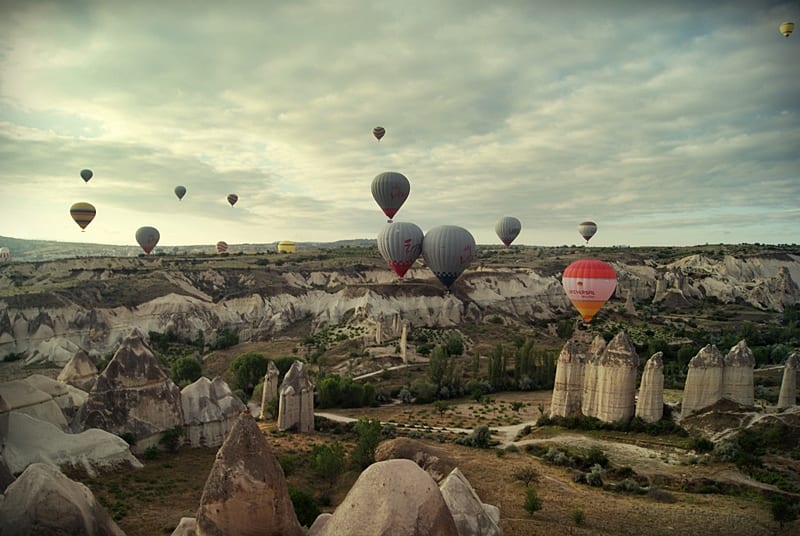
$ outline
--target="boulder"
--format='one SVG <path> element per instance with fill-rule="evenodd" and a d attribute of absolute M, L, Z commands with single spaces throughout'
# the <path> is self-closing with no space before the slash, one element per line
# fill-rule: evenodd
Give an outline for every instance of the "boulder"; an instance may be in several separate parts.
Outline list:
<path fill-rule="evenodd" d="M 99 373 L 93 361 L 85 351 L 79 349 L 64 366 L 58 376 L 57 380 L 71 385 L 77 388 L 87 392 L 91 389 L 94 384 Z"/>
<path fill-rule="evenodd" d="M 196 518 L 196 535 L 201 536 L 303 536 L 303 531 L 295 514 L 284 475 L 267 441 L 252 416 L 245 412 L 240 415 L 217 454 L 204 488 Z"/>
<path fill-rule="evenodd" d="M 636 407 L 636 416 L 647 422 L 655 422 L 659 420 L 663 417 L 663 409 L 664 405 L 663 392 L 664 378 L 663 369 L 662 352 L 657 352 L 646 363 L 642 375 Z"/>
<path fill-rule="evenodd" d="M 755 366 L 754 356 L 744 340 L 740 340 L 723 359 L 723 374 L 722 397 L 749 407 L 754 406 L 754 393 L 753 370 Z"/>
<path fill-rule="evenodd" d="M 179 523 L 175 529 L 171 534 L 171 536 L 196 536 L 196 519 L 189 517 L 182 517 L 179 522 Z"/>
<path fill-rule="evenodd" d="M 259 417 L 262 421 L 267 419 L 267 405 L 278 396 L 279 371 L 274 362 L 269 360 L 267 370 L 263 381 L 261 407 Z M 270 418 L 275 418 L 274 414 Z"/>
<path fill-rule="evenodd" d="M 212 382 L 205 377 L 201 378 L 181 390 L 181 403 L 183 412 L 185 428 L 185 436 L 192 447 L 220 447 L 241 412 L 246 410 L 246 406 L 234 395 L 228 385 L 220 378 L 216 376 Z"/>
<path fill-rule="evenodd" d="M 601 421 L 614 422 L 627 420 L 634 416 L 635 410 L 635 404 L 636 382 L 639 359 L 636 350 L 624 331 L 621 331 L 609 342 L 597 363 L 597 384 L 596 391 L 597 411 L 595 416 Z"/>
<path fill-rule="evenodd" d="M 5 461 L 4 457 L 0 454 L 0 495 L 4 494 L 7 487 L 14 481 L 14 477 Z"/>
<path fill-rule="evenodd" d="M 0 384 L 0 419 L 4 419 L 12 411 L 28 414 L 39 420 L 51 423 L 61 429 L 66 429 L 68 424 L 64 414 L 59 406 L 48 393 L 44 392 L 25 380 L 13 380 Z M 0 426 L 0 438 L 4 430 Z"/>
<path fill-rule="evenodd" d="M 459 536 L 502 536 L 503 532 L 496 517 L 496 507 L 482 503 L 477 494 L 469 482 L 459 469 L 455 468 L 444 480 L 440 485 L 442 495 L 455 521 Z"/>
<path fill-rule="evenodd" d="M 392 459 L 408 459 L 414 461 L 417 465 L 430 474 L 435 481 L 439 482 L 455 468 L 455 462 L 453 458 L 446 450 L 424 442 L 404 437 L 400 437 L 381 442 L 378 446 L 375 453 L 375 461 L 382 461 Z"/>
<path fill-rule="evenodd" d="M 3 499 L 0 503 L 0 532 L 3 536 L 52 535 L 124 536 L 124 532 L 119 528 L 85 485 L 71 480 L 54 467 L 47 464 L 36 463 L 31 465 L 7 488 Z"/>
<path fill-rule="evenodd" d="M 180 390 L 169 377 L 165 368 L 147 345 L 141 333 L 134 331 L 121 345 L 95 383 L 86 402 L 73 420 L 73 429 L 99 428 L 119 435 L 130 434 L 136 439 L 136 452 L 142 452 L 150 446 L 157 446 L 162 432 L 177 427 L 182 427 L 184 422 L 182 411 Z"/>
<path fill-rule="evenodd" d="M 442 494 L 432 477 L 411 460 L 393 459 L 374 463 L 364 470 L 333 514 L 315 535 L 318 536 L 367 535 L 402 536 L 458 536 L 458 530 Z"/>
<path fill-rule="evenodd" d="M 280 391 L 279 400 L 278 429 L 282 431 L 293 430 L 300 432 L 310 432 L 314 430 L 314 386 L 309 377 L 305 363 L 295 360 L 284 378 Z"/>
<path fill-rule="evenodd" d="M 581 415 L 581 401 L 584 378 L 584 356 L 578 352 L 576 341 L 569 340 L 563 347 L 558 357 L 550 409 L 550 417 L 572 417 Z"/>
<path fill-rule="evenodd" d="M 315 520 L 312 524 L 308 531 L 308 536 L 318 536 L 322 530 L 324 526 L 329 520 L 333 515 L 330 513 L 321 513 Z"/>
<path fill-rule="evenodd" d="M 596 417 L 597 413 L 597 388 L 599 359 L 605 349 L 606 343 L 604 339 L 601 335 L 597 335 L 592 342 L 587 356 L 585 361 L 583 386 L 581 400 L 581 411 L 584 416 L 592 417 Z"/>
<path fill-rule="evenodd" d="M 681 418 L 684 418 L 701 409 L 718 402 L 722 397 L 724 358 L 715 345 L 706 345 L 689 362 L 682 400 Z"/>
<path fill-rule="evenodd" d="M 75 343 L 68 339 L 60 337 L 54 337 L 52 329 L 48 326 L 41 326 L 37 335 L 46 334 L 49 338 L 40 343 L 36 346 L 25 360 L 25 365 L 30 365 L 44 363 L 52 363 L 59 366 L 64 366 L 74 355 L 80 349 Z M 36 340 L 36 334 L 31 338 Z"/>
<path fill-rule="evenodd" d="M 797 393 L 797 376 L 800 365 L 800 353 L 795 352 L 790 355 L 785 364 L 777 408 L 787 408 L 796 405 Z"/>
<path fill-rule="evenodd" d="M 58 381 L 46 376 L 38 374 L 34 374 L 25 378 L 25 381 L 34 387 L 50 395 L 59 407 L 67 419 L 71 419 L 88 398 L 88 393 L 70 385 Z"/>

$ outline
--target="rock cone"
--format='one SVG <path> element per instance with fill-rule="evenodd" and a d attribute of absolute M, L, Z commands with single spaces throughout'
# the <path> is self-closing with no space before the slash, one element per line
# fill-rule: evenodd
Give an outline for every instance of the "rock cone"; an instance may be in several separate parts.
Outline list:
<path fill-rule="evenodd" d="M 638 399 L 636 406 L 636 416 L 647 422 L 655 422 L 659 420 L 663 417 L 663 408 L 664 404 L 663 395 L 663 390 L 664 378 L 663 369 L 662 352 L 658 352 L 649 359 L 645 365 L 640 384 Z"/>
<path fill-rule="evenodd" d="M 785 364 L 777 408 L 787 408 L 796 405 L 797 391 L 797 375 L 800 364 L 800 353 L 794 352 L 788 358 Z"/>
<path fill-rule="evenodd" d="M 571 417 L 581 415 L 581 404 L 584 376 L 584 357 L 578 351 L 577 344 L 570 339 L 563 347 L 558 357 L 553 391 L 550 409 L 550 417 Z"/>
<path fill-rule="evenodd" d="M 755 366 L 754 356 L 744 340 L 740 340 L 729 352 L 724 358 L 723 381 L 723 388 L 722 397 L 749 407 L 754 406 L 754 393 L 753 370 Z"/>
<path fill-rule="evenodd" d="M 614 422 L 627 420 L 634 416 L 635 406 L 636 379 L 639 360 L 637 353 L 624 331 L 620 331 L 607 345 L 597 364 L 597 410 L 596 417 L 600 420 L 607 422 Z"/>
<path fill-rule="evenodd" d="M 691 360 L 688 366 L 688 371 L 683 393 L 681 417 L 684 418 L 699 410 L 715 403 L 722 398 L 723 374 L 724 363 L 722 355 L 715 345 L 705 345 Z"/>

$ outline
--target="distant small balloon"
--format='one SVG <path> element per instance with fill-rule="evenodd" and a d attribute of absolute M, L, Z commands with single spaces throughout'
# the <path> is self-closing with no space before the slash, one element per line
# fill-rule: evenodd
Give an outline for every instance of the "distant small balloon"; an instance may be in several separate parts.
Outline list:
<path fill-rule="evenodd" d="M 579 224 L 578 229 L 579 232 L 586 242 L 588 243 L 590 239 L 594 236 L 597 230 L 597 226 L 594 222 L 590 221 L 584 221 Z"/>
<path fill-rule="evenodd" d="M 229 194 L 227 197 L 227 201 L 229 202 L 231 206 L 234 206 L 238 200 L 238 195 L 234 194 Z"/>
<path fill-rule="evenodd" d="M 471 233 L 462 227 L 451 225 L 442 225 L 431 229 L 425 234 L 422 249 L 422 254 L 426 263 L 444 286 L 449 290 L 458 278 L 474 259 L 476 255 L 476 243 Z"/>
<path fill-rule="evenodd" d="M 386 132 L 384 128 L 385 127 L 377 126 L 373 129 L 373 134 L 379 142 L 380 141 L 383 138 Z"/>
<path fill-rule="evenodd" d="M 217 242 L 216 247 L 218 253 L 224 253 L 228 251 L 228 244 L 224 241 L 221 241 Z"/>
<path fill-rule="evenodd" d="M 495 227 L 496 233 L 505 246 L 509 247 L 513 241 L 518 236 L 521 231 L 521 223 L 519 219 L 510 216 L 506 216 L 497 221 Z"/>
<path fill-rule="evenodd" d="M 371 189 L 373 197 L 386 216 L 391 220 L 409 196 L 410 190 L 410 184 L 407 178 L 401 173 L 389 171 L 381 173 L 374 177 L 371 185 Z"/>
<path fill-rule="evenodd" d="M 784 37 L 788 38 L 794 30 L 795 24 L 789 21 L 784 21 L 786 22 L 782 22 L 779 28 L 780 33 L 784 35 Z"/>
<path fill-rule="evenodd" d="M 155 247 L 160 239 L 160 232 L 154 227 L 145 226 L 139 228 L 136 232 L 135 237 L 138 243 L 148 255 Z"/>
<path fill-rule="evenodd" d="M 88 169 L 85 169 L 81 170 L 80 175 L 85 182 L 87 182 L 93 177 L 93 173 L 92 170 Z"/>
<path fill-rule="evenodd" d="M 186 193 L 187 189 L 183 186 L 176 186 L 174 190 L 175 195 L 177 196 L 179 200 L 183 200 L 182 199 Z"/>
<path fill-rule="evenodd" d="M 5 247 L 0 247 L 0 263 L 7 263 L 11 261 L 11 256 L 9 248 Z"/>
<path fill-rule="evenodd" d="M 421 254 L 424 237 L 423 231 L 415 224 L 406 222 L 387 223 L 379 233 L 377 239 L 377 246 L 380 253 L 389 266 L 401 279 Z"/>
<path fill-rule="evenodd" d="M 615 291 L 617 280 L 616 274 L 611 264 L 595 259 L 583 259 L 571 263 L 564 271 L 562 277 L 562 285 L 566 294 L 585 322 L 589 323 Z"/>
<path fill-rule="evenodd" d="M 95 208 L 92 204 L 84 202 L 79 202 L 72 205 L 70 209 L 70 214 L 74 221 L 84 230 L 89 223 L 95 218 L 96 214 Z"/>

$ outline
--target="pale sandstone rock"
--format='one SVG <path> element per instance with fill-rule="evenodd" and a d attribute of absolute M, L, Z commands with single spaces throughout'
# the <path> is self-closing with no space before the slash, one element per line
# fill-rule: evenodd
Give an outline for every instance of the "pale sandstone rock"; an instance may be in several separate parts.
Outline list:
<path fill-rule="evenodd" d="M 5 461 L 4 457 L 0 453 L 0 495 L 4 494 L 7 487 L 14 481 L 14 477 Z"/>
<path fill-rule="evenodd" d="M 171 534 L 171 536 L 196 536 L 196 519 L 191 517 L 182 517 L 179 522 L 175 529 Z"/>
<path fill-rule="evenodd" d="M 584 378 L 584 356 L 578 352 L 577 344 L 573 341 L 568 341 L 563 347 L 558 357 L 550 409 L 550 417 L 572 417 L 581 415 L 581 402 Z"/>
<path fill-rule="evenodd" d="M 455 468 L 455 460 L 445 449 L 420 441 L 404 437 L 399 437 L 381 442 L 378 446 L 375 453 L 375 461 L 382 461 L 392 459 L 408 459 L 414 461 L 417 465 L 430 474 L 435 481 L 439 482 Z"/>
<path fill-rule="evenodd" d="M 308 536 L 318 536 L 321 532 L 326 523 L 327 523 L 333 515 L 330 513 L 321 513 L 315 520 L 311 526 L 308 531 Z"/>
<path fill-rule="evenodd" d="M 795 352 L 790 355 L 785 364 L 784 369 L 779 398 L 777 408 L 787 408 L 796 405 L 797 391 L 797 374 L 800 367 L 800 353 Z"/>
<path fill-rule="evenodd" d="M 204 488 L 196 518 L 196 536 L 303 536 L 303 530 L 297 520 L 289 494 L 285 477 L 266 439 L 259 429 L 257 423 L 249 413 L 242 413 L 217 454 Z"/>
<path fill-rule="evenodd" d="M 119 528 L 85 485 L 71 480 L 54 467 L 46 464 L 32 464 L 6 489 L 6 493 L 0 503 L 0 534 L 5 536 L 51 535 L 124 536 L 124 532 Z"/>
<path fill-rule="evenodd" d="M 93 361 L 85 351 L 79 349 L 64 366 L 56 380 L 72 385 L 77 388 L 82 390 L 88 392 L 94 384 L 99 373 Z"/>
<path fill-rule="evenodd" d="M 58 381 L 46 376 L 38 374 L 33 374 L 27 377 L 23 380 L 36 388 L 50 395 L 59 407 L 67 419 L 71 419 L 88 398 L 88 393 L 70 385 Z"/>
<path fill-rule="evenodd" d="M 649 359 L 645 365 L 641 380 L 636 408 L 636 416 L 647 422 L 655 422 L 659 420 L 663 417 L 663 408 L 664 404 L 663 395 L 663 390 L 664 378 L 663 369 L 662 352 L 658 352 Z"/>
<path fill-rule="evenodd" d="M 295 360 L 285 376 L 280 390 L 279 401 L 278 428 L 282 431 L 291 429 L 301 432 L 310 432 L 314 430 L 314 386 L 309 377 L 305 363 Z"/>
<path fill-rule="evenodd" d="M 597 418 L 602 421 L 613 422 L 628 420 L 634 416 L 635 406 L 636 381 L 639 359 L 637 353 L 624 331 L 620 331 L 607 345 L 597 364 Z"/>
<path fill-rule="evenodd" d="M 67 429 L 68 423 L 64 414 L 59 406 L 48 393 L 44 392 L 25 380 L 13 380 L 0 384 L 0 417 L 5 416 L 12 411 L 24 413 L 43 421 L 48 422 L 62 429 Z"/>
<path fill-rule="evenodd" d="M 460 536 L 502 536 L 503 532 L 498 522 L 494 517 L 494 511 L 490 514 L 467 479 L 456 467 L 444 480 L 440 485 L 442 495 L 453 517 Z"/>
<path fill-rule="evenodd" d="M 411 460 L 396 459 L 374 463 L 363 471 L 347 495 L 321 529 L 317 532 L 317 536 L 368 535 L 393 536 L 459 536 L 453 517 L 434 479 Z"/>
<path fill-rule="evenodd" d="M 234 395 L 229 387 L 221 378 L 217 377 L 212 381 L 203 377 L 181 390 L 181 403 L 183 411 L 185 436 L 191 446 L 196 447 L 217 447 L 221 445 L 241 412 L 246 410 L 246 406 Z"/>
<path fill-rule="evenodd" d="M 605 340 L 601 335 L 597 335 L 592 342 L 584 366 L 584 378 L 581 401 L 581 411 L 584 416 L 593 417 L 597 417 L 597 395 L 598 373 L 599 360 L 606 346 Z"/>
<path fill-rule="evenodd" d="M 724 358 L 715 345 L 706 345 L 690 361 L 684 388 L 682 403 L 681 418 L 684 418 L 699 410 L 715 403 L 722 398 L 723 388 L 723 380 Z"/>
<path fill-rule="evenodd" d="M 743 339 L 734 346 L 724 358 L 722 397 L 749 407 L 754 405 L 754 394 L 753 371 L 755 364 L 754 355 Z"/>
<path fill-rule="evenodd" d="M 259 419 L 263 420 L 267 420 L 267 404 L 278 397 L 279 370 L 273 361 L 269 360 L 267 370 L 263 382 L 261 406 Z M 271 418 L 275 418 L 274 414 Z"/>

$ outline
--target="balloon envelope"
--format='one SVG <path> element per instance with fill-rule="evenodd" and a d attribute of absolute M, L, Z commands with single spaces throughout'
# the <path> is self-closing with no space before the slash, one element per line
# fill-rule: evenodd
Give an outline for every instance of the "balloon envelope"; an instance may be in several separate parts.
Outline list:
<path fill-rule="evenodd" d="M 410 192 L 410 184 L 407 178 L 402 174 L 395 172 L 383 172 L 374 177 L 371 186 L 372 195 L 379 206 L 390 220 L 396 213 L 406 200 Z"/>
<path fill-rule="evenodd" d="M 70 214 L 74 221 L 83 229 L 93 220 L 96 214 L 95 208 L 92 204 L 84 202 L 79 202 L 72 205 L 70 209 Z"/>
<path fill-rule="evenodd" d="M 224 241 L 221 241 L 217 242 L 216 247 L 218 253 L 224 253 L 228 251 L 228 244 Z"/>
<path fill-rule="evenodd" d="M 10 250 L 6 247 L 0 247 L 0 263 L 7 263 L 11 261 L 11 257 Z"/>
<path fill-rule="evenodd" d="M 521 224 L 520 220 L 514 217 L 506 216 L 497 221 L 495 227 L 496 233 L 503 243 L 508 247 L 519 234 L 521 231 Z"/>
<path fill-rule="evenodd" d="M 793 32 L 795 26 L 794 22 L 786 21 L 780 24 L 779 30 L 781 34 L 788 38 L 791 33 Z"/>
<path fill-rule="evenodd" d="M 562 278 L 562 284 L 567 295 L 586 323 L 590 322 L 614 292 L 617 282 L 616 274 L 612 266 L 602 261 L 594 259 L 583 259 L 574 262 L 565 269 Z"/>
<path fill-rule="evenodd" d="M 476 253 L 476 246 L 475 241 L 471 233 L 462 227 L 450 225 L 445 225 L 431 228 L 425 236 L 423 241 L 422 254 L 425 261 L 443 285 L 449 289 L 472 261 Z"/>
<path fill-rule="evenodd" d="M 139 228 L 136 232 L 135 236 L 138 243 L 146 253 L 150 253 L 156 246 L 160 238 L 160 234 L 158 230 L 153 227 L 145 226 Z"/>
<path fill-rule="evenodd" d="M 385 225 L 377 236 L 377 246 L 380 253 L 394 272 L 402 279 L 407 271 L 421 254 L 424 236 L 423 232 L 417 225 L 407 222 L 393 222 Z"/>
<path fill-rule="evenodd" d="M 93 174 L 92 170 L 88 169 L 85 169 L 81 170 L 80 175 L 85 182 L 87 182 L 92 178 Z"/>
<path fill-rule="evenodd" d="M 581 235 L 587 242 L 593 237 L 597 230 L 597 226 L 594 222 L 588 221 L 584 221 L 579 224 L 578 230 Z"/>
<path fill-rule="evenodd" d="M 379 142 L 381 139 L 385 134 L 385 130 L 384 128 L 380 126 L 376 126 L 373 130 L 373 134 L 377 139 Z"/>
<path fill-rule="evenodd" d="M 229 194 L 227 197 L 227 201 L 229 202 L 231 206 L 235 205 L 238 200 L 238 195 L 234 194 Z"/>
<path fill-rule="evenodd" d="M 176 186 L 174 190 L 175 195 L 177 196 L 180 201 L 184 196 L 185 195 L 187 190 L 184 186 Z"/>

